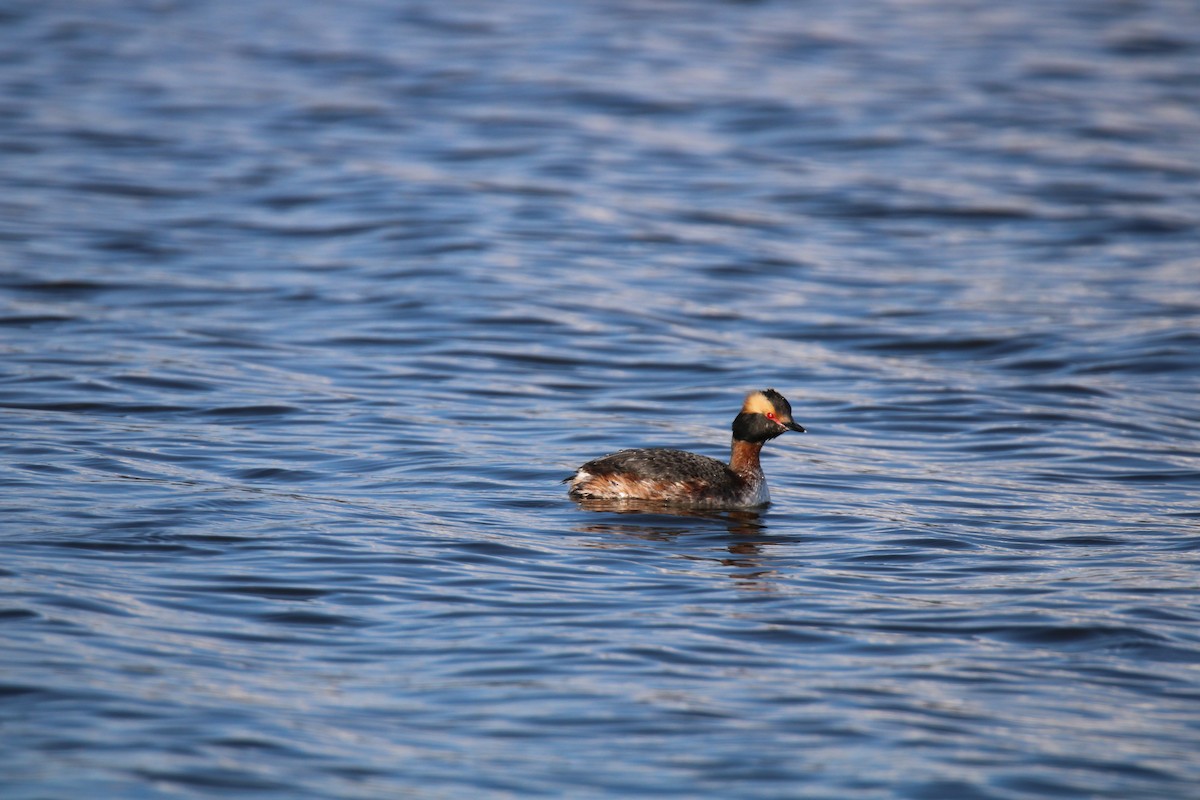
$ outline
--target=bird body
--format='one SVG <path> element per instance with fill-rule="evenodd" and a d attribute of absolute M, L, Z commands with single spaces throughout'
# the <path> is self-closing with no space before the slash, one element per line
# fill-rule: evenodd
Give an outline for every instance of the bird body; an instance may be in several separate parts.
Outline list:
<path fill-rule="evenodd" d="M 788 430 L 803 432 L 803 428 L 793 421 L 789 402 L 776 390 L 768 389 L 748 395 L 732 426 L 733 438 L 729 463 L 686 451 L 663 448 L 647 448 L 622 450 L 587 462 L 567 479 L 569 496 L 578 499 L 633 500 L 668 503 L 707 508 L 730 508 L 760 506 L 771 500 L 759 457 L 763 444 Z"/>

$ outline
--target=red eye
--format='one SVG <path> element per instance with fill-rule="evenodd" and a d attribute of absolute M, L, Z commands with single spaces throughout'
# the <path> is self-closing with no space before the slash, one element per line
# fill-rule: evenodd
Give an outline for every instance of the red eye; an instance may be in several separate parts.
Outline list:
<path fill-rule="evenodd" d="M 766 415 L 767 418 L 772 421 L 777 421 L 775 413 L 769 411 Z"/>

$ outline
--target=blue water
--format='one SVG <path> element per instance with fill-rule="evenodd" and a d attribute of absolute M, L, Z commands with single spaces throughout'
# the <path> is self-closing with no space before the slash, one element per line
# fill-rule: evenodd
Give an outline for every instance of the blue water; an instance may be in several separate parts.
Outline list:
<path fill-rule="evenodd" d="M 1200 6 L 1190 2 L 681 2 L 642 0 L 287 3 L 271 0 L 28 2 L 0 8 L 0 795 L 6 799 L 273 797 L 286 798 L 1200 798 Z M 625 446 L 662 445 L 725 456 L 730 422 L 745 392 L 772 386 L 786 394 L 807 433 L 772 441 L 763 458 L 775 503 L 763 511 L 686 516 L 597 512 L 572 504 L 559 481 L 585 460 Z"/>

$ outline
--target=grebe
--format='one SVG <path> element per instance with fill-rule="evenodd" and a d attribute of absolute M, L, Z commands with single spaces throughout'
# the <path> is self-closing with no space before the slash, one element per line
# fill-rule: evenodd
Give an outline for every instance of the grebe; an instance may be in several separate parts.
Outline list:
<path fill-rule="evenodd" d="M 715 459 L 685 451 L 661 448 L 627 449 L 587 462 L 563 482 L 569 483 L 568 495 L 577 499 L 643 500 L 711 508 L 749 507 L 767 504 L 770 498 L 759 456 L 763 444 L 788 430 L 805 432 L 793 419 L 789 402 L 773 388 L 750 393 L 732 424 L 733 438 L 729 465 Z"/>

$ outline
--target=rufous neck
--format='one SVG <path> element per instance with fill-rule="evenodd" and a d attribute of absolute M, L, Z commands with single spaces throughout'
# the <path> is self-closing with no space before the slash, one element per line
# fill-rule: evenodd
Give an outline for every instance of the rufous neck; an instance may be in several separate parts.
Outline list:
<path fill-rule="evenodd" d="M 742 474 L 761 473 L 760 454 L 763 443 L 755 443 L 736 439 L 732 442 L 730 462 L 729 466 L 735 473 Z"/>

